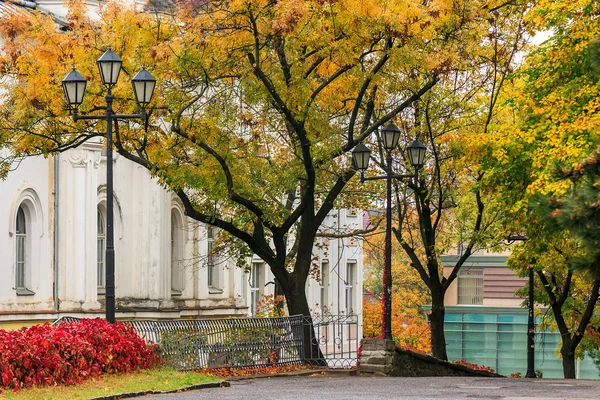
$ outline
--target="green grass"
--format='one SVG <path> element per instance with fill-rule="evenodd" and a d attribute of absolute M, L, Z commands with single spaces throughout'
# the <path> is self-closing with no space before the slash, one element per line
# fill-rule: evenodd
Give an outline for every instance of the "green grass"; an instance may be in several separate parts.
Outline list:
<path fill-rule="evenodd" d="M 146 391 L 150 390 L 161 391 L 174 390 L 197 384 L 222 381 L 220 379 L 195 372 L 180 372 L 165 368 L 157 368 L 149 370 L 144 370 L 133 373 L 106 375 L 100 378 L 86 380 L 80 385 L 68 386 L 39 387 L 28 389 L 24 389 L 17 392 L 4 390 L 0 395 L 0 399 L 15 400 L 42 400 L 77 399 L 87 399 L 125 393 Z"/>

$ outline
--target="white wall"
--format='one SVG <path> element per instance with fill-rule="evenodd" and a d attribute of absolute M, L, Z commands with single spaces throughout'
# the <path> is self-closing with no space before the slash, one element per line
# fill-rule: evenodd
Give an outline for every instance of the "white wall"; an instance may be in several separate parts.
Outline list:
<path fill-rule="evenodd" d="M 40 157 L 24 159 L 18 169 L 10 173 L 5 181 L 0 181 L 0 249 L 0 316 L 4 314 L 20 311 L 34 311 L 39 310 L 52 311 L 54 306 L 53 299 L 53 254 L 52 247 L 53 225 L 51 176 L 53 160 Z M 28 240 L 29 244 L 28 265 L 29 271 L 27 288 L 36 294 L 28 295 L 18 295 L 15 286 L 15 264 L 16 258 L 15 227 L 17 210 L 21 204 L 25 204 L 29 211 Z"/>
<path fill-rule="evenodd" d="M 313 246 L 313 253 L 316 258 L 315 262 L 317 266 L 322 265 L 324 261 L 328 262 L 329 269 L 325 287 L 327 300 L 325 313 L 338 315 L 347 314 L 362 314 L 362 287 L 363 265 L 362 241 L 354 238 L 328 238 L 322 237 L 317 239 L 318 245 Z M 333 210 L 324 222 L 321 231 L 332 233 L 349 232 L 362 228 L 362 211 L 352 213 L 348 210 Z M 323 308 L 321 302 L 321 277 L 317 275 L 309 275 L 306 286 L 306 290 L 309 307 L 314 314 L 322 314 Z M 240 285 L 236 287 L 236 296 L 243 297 L 243 293 L 248 294 L 245 298 L 246 304 L 250 307 L 250 275 L 237 268 L 235 281 Z M 347 264 L 350 262 L 356 263 L 353 285 L 353 298 L 351 311 L 346 306 L 346 280 Z M 274 291 L 274 285 L 268 283 L 275 281 L 268 265 L 265 265 L 266 274 L 261 278 L 262 292 L 266 295 L 272 295 Z M 254 256 L 248 263 L 263 262 L 258 257 Z M 251 307 L 247 315 L 251 315 Z"/>

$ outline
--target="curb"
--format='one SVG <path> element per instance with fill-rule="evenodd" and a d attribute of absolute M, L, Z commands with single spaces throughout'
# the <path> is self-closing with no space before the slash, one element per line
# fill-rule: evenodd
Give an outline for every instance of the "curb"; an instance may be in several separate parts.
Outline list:
<path fill-rule="evenodd" d="M 346 369 L 324 368 L 325 369 L 318 368 L 314 368 L 314 369 L 295 371 L 286 372 L 272 375 L 268 374 L 263 374 L 246 376 L 232 377 L 227 377 L 229 382 L 257 379 L 274 378 L 296 377 L 313 376 L 321 375 L 324 376 L 328 375 L 343 376 L 358 376 L 358 370 L 354 369 L 350 370 Z"/>
<path fill-rule="evenodd" d="M 166 391 L 152 390 L 137 392 L 123 393 L 119 394 L 100 397 L 93 398 L 89 400 L 114 400 L 128 398 L 138 397 L 153 394 L 166 394 L 182 392 L 186 391 L 203 389 L 229 387 L 230 383 L 227 381 L 220 382 L 215 382 L 200 384 L 193 385 L 171 390 Z"/>

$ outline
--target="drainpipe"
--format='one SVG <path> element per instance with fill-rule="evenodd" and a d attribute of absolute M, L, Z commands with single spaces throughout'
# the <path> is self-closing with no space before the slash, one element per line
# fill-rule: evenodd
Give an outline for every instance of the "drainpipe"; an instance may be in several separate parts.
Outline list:
<path fill-rule="evenodd" d="M 54 180 L 53 184 L 54 188 L 53 204 L 54 208 L 54 216 L 53 223 L 54 227 L 53 231 L 54 249 L 54 283 L 53 288 L 54 308 L 57 313 L 59 312 L 59 292 L 58 288 L 59 276 L 59 238 L 58 234 L 59 220 L 59 209 L 58 205 L 59 187 L 59 156 L 58 154 L 53 157 L 54 167 Z"/>
<path fill-rule="evenodd" d="M 61 30 L 65 31 L 68 27 L 68 24 L 65 18 L 54 13 L 50 11 L 45 7 L 42 7 L 34 1 L 24 0 L 8 0 L 13 4 L 26 8 L 32 9 L 36 9 L 45 14 L 49 15 L 55 22 L 61 26 Z"/>
<path fill-rule="evenodd" d="M 342 270 L 343 268 L 341 264 L 343 263 L 342 259 L 343 245 L 343 238 L 337 238 L 338 252 L 337 256 L 338 262 L 337 261 L 338 267 L 337 292 L 337 315 L 340 316 L 340 303 L 345 300 L 343 296 L 341 296 L 340 289 L 340 279 L 342 279 Z M 340 221 L 341 215 L 339 207 L 337 210 L 337 216 L 336 227 L 338 232 L 340 232 Z"/>
<path fill-rule="evenodd" d="M 37 5 L 35 1 L 17 0 L 11 0 L 12 3 L 20 6 L 29 8 L 36 9 L 37 7 Z"/>

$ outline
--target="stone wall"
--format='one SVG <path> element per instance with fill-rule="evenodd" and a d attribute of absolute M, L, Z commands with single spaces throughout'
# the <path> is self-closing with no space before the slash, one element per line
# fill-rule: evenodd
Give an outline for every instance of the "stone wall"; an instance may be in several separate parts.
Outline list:
<path fill-rule="evenodd" d="M 415 377 L 436 376 L 467 376 L 500 377 L 500 375 L 486 371 L 474 370 L 464 366 L 450 363 L 433 357 L 397 348 L 392 340 L 369 338 L 362 341 L 362 352 L 360 358 L 360 374 L 367 374 L 394 376 Z"/>

